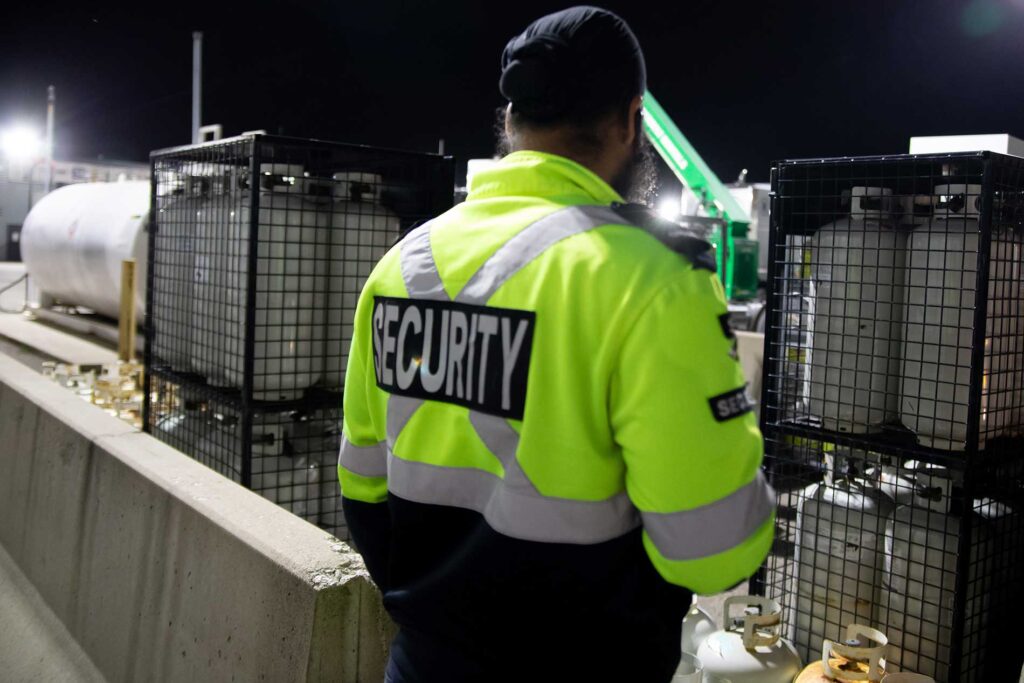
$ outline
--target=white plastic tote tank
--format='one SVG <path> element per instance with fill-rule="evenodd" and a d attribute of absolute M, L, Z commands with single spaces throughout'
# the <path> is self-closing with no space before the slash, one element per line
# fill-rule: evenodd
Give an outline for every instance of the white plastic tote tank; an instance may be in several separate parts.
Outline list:
<path fill-rule="evenodd" d="M 805 660 L 813 658 L 823 639 L 834 635 L 838 625 L 850 623 L 873 623 L 875 598 L 883 567 L 882 554 L 885 524 L 893 508 L 893 502 L 878 490 L 856 479 L 841 479 L 833 483 L 815 484 L 805 490 L 797 517 L 797 542 L 795 554 L 795 607 L 791 610 L 790 637 L 797 646 Z"/>
<path fill-rule="evenodd" d="M 333 203 L 330 218 L 330 267 L 327 286 L 326 341 L 328 345 L 324 370 L 324 386 L 331 388 L 342 387 L 352 336 L 355 310 L 359 295 L 372 269 L 399 237 L 400 226 L 398 218 L 381 204 L 382 178 L 377 174 L 356 171 L 333 174 Z"/>
<path fill-rule="evenodd" d="M 25 219 L 21 235 L 22 258 L 30 278 L 44 299 L 56 299 L 69 304 L 80 305 L 114 318 L 119 314 L 122 260 L 132 258 L 136 261 L 136 307 L 139 321 L 144 312 L 147 256 L 147 227 L 149 219 L 151 184 L 147 181 L 128 181 L 113 183 L 84 183 L 68 185 L 47 194 L 35 205 Z"/>
<path fill-rule="evenodd" d="M 815 232 L 811 254 L 811 275 L 816 288 L 810 370 L 810 412 L 821 417 L 824 429 L 858 434 L 873 431 L 897 417 L 899 389 L 899 308 L 902 296 L 905 239 L 895 228 L 894 215 L 895 203 L 890 189 L 875 187 L 853 187 L 850 215 L 821 227 Z"/>
<path fill-rule="evenodd" d="M 900 395 L 900 417 L 903 424 L 918 435 L 919 442 L 930 447 L 959 450 L 966 448 L 978 260 L 981 185 L 949 185 L 935 187 L 937 202 L 932 220 L 911 232 L 907 255 Z M 987 315 L 989 319 L 985 342 L 979 442 L 1020 427 L 1019 362 L 1021 323 L 1021 239 L 1004 232 L 992 232 L 991 241 Z"/>

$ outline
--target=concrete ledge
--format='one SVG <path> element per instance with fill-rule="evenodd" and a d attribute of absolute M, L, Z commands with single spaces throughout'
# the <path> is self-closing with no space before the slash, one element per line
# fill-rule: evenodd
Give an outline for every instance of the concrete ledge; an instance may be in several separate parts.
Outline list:
<path fill-rule="evenodd" d="M 392 628 L 358 555 L 335 538 L 90 405 L 4 356 L 0 356 L 0 543 L 99 670 L 110 681 L 381 681 Z"/>

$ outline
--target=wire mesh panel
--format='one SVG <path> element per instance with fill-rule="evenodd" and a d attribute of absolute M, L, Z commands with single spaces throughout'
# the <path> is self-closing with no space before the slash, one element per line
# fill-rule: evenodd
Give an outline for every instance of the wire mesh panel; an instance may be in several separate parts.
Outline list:
<path fill-rule="evenodd" d="M 1004 680 L 1022 659 L 1013 649 L 995 654 L 1013 616 L 1006 604 L 1021 604 L 1022 479 L 1019 464 L 1024 458 L 1024 201 L 1024 160 L 987 153 L 781 162 L 773 170 L 768 303 L 762 414 L 767 470 L 779 496 L 778 539 L 753 588 L 779 600 L 787 609 L 788 634 L 805 659 L 819 658 L 823 638 L 836 639 L 848 623 L 864 623 L 889 634 L 890 670 L 917 671 L 944 681 Z"/>
<path fill-rule="evenodd" d="M 244 410 L 238 401 L 193 384 L 178 385 L 158 375 L 152 380 L 151 433 L 230 479 L 242 484 L 243 459 L 248 460 L 251 474 L 249 488 L 290 511 L 344 539 L 348 536 L 342 513 L 336 468 L 341 429 L 341 406 L 336 404 L 313 407 L 311 400 L 305 405 L 257 407 L 249 422 L 247 451 L 243 448 Z"/>
<path fill-rule="evenodd" d="M 156 152 L 152 156 L 154 181 L 147 310 L 147 429 L 185 452 L 304 517 L 342 534 L 344 529 L 337 506 L 337 476 L 327 459 L 336 458 L 342 390 L 357 297 L 371 269 L 405 230 L 451 207 L 454 183 L 451 158 L 265 135 L 253 135 Z"/>

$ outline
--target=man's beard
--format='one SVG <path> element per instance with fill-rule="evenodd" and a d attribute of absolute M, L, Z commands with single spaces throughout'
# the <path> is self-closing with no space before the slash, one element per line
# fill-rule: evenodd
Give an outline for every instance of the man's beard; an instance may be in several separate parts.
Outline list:
<path fill-rule="evenodd" d="M 638 125 L 632 157 L 611 183 L 612 187 L 630 203 L 649 204 L 653 199 L 657 190 L 658 177 L 653 148 L 642 129 Z"/>
<path fill-rule="evenodd" d="M 496 116 L 493 129 L 496 139 L 496 147 L 494 157 L 499 159 L 513 152 L 512 142 L 506 128 L 507 107 L 499 107 L 496 111 Z"/>

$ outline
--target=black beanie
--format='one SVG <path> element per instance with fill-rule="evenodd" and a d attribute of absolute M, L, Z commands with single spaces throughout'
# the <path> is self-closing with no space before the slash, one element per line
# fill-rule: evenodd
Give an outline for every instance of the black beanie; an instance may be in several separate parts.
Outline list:
<path fill-rule="evenodd" d="M 608 107 L 643 93 L 646 89 L 645 61 L 638 41 L 625 21 L 613 13 L 596 7 L 576 6 L 538 19 L 523 32 L 509 41 L 502 55 L 502 72 L 499 84 L 500 91 L 512 104 L 513 110 L 537 121 L 551 121 L 576 112 L 604 112 Z"/>

